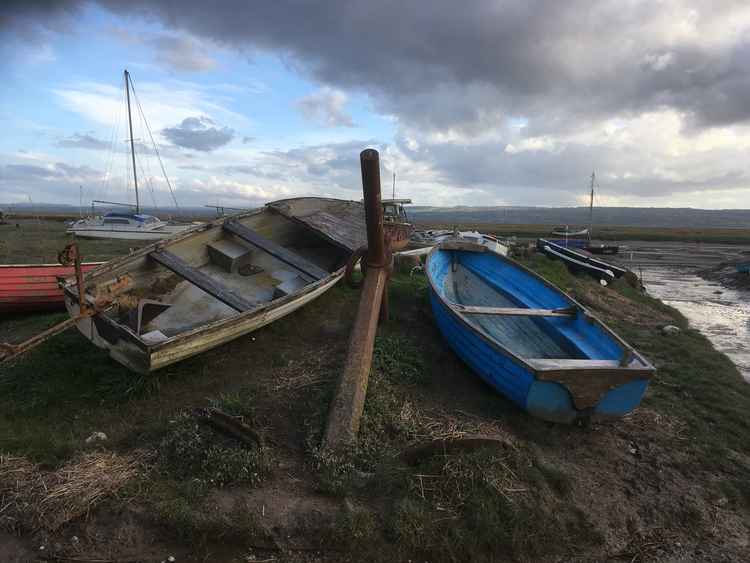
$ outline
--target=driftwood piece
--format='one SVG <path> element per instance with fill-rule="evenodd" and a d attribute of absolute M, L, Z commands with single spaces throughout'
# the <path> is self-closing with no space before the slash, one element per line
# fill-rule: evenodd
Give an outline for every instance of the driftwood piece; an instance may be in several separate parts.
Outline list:
<path fill-rule="evenodd" d="M 247 445 L 261 447 L 265 444 L 261 435 L 244 423 L 237 417 L 229 415 L 215 408 L 201 408 L 193 410 L 193 414 L 198 421 L 211 426 L 215 429 L 229 436 L 234 438 Z"/>
<path fill-rule="evenodd" d="M 463 451 L 470 451 L 485 447 L 504 448 L 510 445 L 506 440 L 496 437 L 480 435 L 466 435 L 461 437 L 440 439 L 410 447 L 401 454 L 402 459 L 409 465 L 415 465 L 425 459 L 439 454 L 443 455 L 448 454 L 452 454 Z"/>

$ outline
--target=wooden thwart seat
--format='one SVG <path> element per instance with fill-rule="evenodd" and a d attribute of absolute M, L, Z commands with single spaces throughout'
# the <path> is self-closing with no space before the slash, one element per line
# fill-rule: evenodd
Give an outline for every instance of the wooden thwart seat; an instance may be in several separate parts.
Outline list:
<path fill-rule="evenodd" d="M 207 293 L 240 312 L 244 312 L 254 308 L 256 304 L 245 299 L 235 293 L 225 286 L 199 270 L 191 266 L 175 255 L 165 250 L 152 252 L 148 255 L 157 262 L 185 279 Z"/>
<path fill-rule="evenodd" d="M 575 317 L 577 312 L 577 308 L 542 309 L 495 307 L 471 306 L 454 303 L 450 305 L 453 310 L 460 313 L 469 314 L 499 315 L 504 316 L 531 316 L 554 317 Z"/>
<path fill-rule="evenodd" d="M 315 281 L 323 279 L 331 275 L 327 271 L 319 267 L 303 257 L 272 241 L 265 238 L 258 233 L 236 221 L 226 221 L 223 226 L 225 230 L 245 241 L 256 246 L 297 270 L 310 281 Z"/>

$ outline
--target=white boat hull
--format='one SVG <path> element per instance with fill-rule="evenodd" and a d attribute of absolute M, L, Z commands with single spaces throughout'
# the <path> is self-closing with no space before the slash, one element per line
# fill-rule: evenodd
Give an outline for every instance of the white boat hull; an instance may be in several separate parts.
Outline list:
<path fill-rule="evenodd" d="M 134 230 L 120 230 L 104 228 L 68 229 L 66 234 L 72 234 L 80 238 L 103 239 L 138 240 L 144 241 L 151 240 L 160 240 L 171 237 L 192 227 L 187 225 L 185 226 L 170 226 L 164 227 L 154 230 L 144 230 L 140 231 Z"/>

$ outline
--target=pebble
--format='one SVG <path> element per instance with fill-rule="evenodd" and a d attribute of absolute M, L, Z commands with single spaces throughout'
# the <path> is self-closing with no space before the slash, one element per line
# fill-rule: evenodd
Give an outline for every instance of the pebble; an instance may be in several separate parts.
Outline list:
<path fill-rule="evenodd" d="M 677 334 L 681 332 L 680 328 L 673 325 L 667 325 L 661 328 L 661 330 L 663 334 L 668 336 Z"/>
<path fill-rule="evenodd" d="M 101 432 L 94 432 L 84 441 L 88 444 L 99 442 L 107 441 L 108 437 L 105 433 Z"/>

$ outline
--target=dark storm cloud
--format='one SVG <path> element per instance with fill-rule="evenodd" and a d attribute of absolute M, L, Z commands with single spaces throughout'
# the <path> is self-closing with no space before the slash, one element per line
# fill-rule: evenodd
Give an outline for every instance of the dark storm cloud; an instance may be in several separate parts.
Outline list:
<path fill-rule="evenodd" d="M 454 0 L 431 0 L 428 10 L 422 2 L 330 0 L 323 2 L 217 0 L 209 11 L 197 0 L 166 0 L 157 3 L 135 0 L 127 3 L 100 0 L 114 11 L 129 13 L 136 9 L 159 17 L 168 24 L 224 44 L 261 47 L 286 53 L 290 61 L 322 82 L 348 89 L 361 89 L 373 95 L 381 109 L 420 126 L 493 127 L 498 115 L 596 115 L 670 107 L 689 113 L 698 127 L 749 120 L 747 69 L 748 37 L 731 42 L 703 44 L 693 37 L 681 37 L 670 29 L 691 16 L 701 28 L 743 3 L 727 1 L 640 3 L 541 0 L 522 2 L 468 2 L 458 9 Z M 415 103 L 410 97 L 431 97 L 424 103 Z"/>
<path fill-rule="evenodd" d="M 705 0 L 638 3 L 541 0 L 521 2 L 468 2 L 458 9 L 454 0 L 432 0 L 428 6 L 422 2 L 329 0 L 325 2 L 216 0 L 209 9 L 199 0 L 128 1 L 98 0 L 100 4 L 118 13 L 155 15 L 172 29 L 181 29 L 224 45 L 260 47 L 286 54 L 288 61 L 323 82 L 347 89 L 362 89 L 373 96 L 382 110 L 419 125 L 491 127 L 499 115 L 544 115 L 549 120 L 555 115 L 600 115 L 670 106 L 693 115 L 697 126 L 740 122 L 750 119 L 748 72 L 748 37 L 739 33 L 734 41 L 700 43 L 698 34 L 682 36 L 671 29 L 690 17 L 698 28 L 718 34 L 730 31 L 708 27 L 743 3 Z M 15 2 L 4 8 L 6 22 L 24 13 L 31 20 L 69 12 L 76 2 L 52 2 Z"/>
<path fill-rule="evenodd" d="M 422 2 L 345 0 L 250 2 L 242 0 L 215 0 L 209 9 L 197 0 L 128 1 L 98 0 L 99 4 L 119 14 L 156 17 L 173 33 L 183 33 L 224 46 L 265 50 L 281 55 L 286 63 L 334 91 L 367 93 L 376 111 L 394 117 L 401 138 L 397 147 L 413 161 L 430 165 L 438 182 L 460 186 L 494 186 L 499 198 L 532 187 L 550 195 L 573 190 L 594 166 L 612 172 L 612 185 L 633 195 L 748 185 L 746 176 L 725 172 L 743 157 L 741 149 L 723 148 L 713 153 L 684 151 L 680 156 L 640 147 L 637 140 L 624 148 L 612 142 L 561 141 L 553 150 L 506 151 L 520 137 L 560 136 L 591 132 L 605 120 L 635 118 L 649 112 L 676 111 L 685 134 L 696 134 L 712 127 L 750 123 L 750 27 L 743 10 L 746 0 L 666 0 L 662 2 L 638 2 L 574 0 L 480 1 L 457 4 L 454 0 Z M 337 169 L 331 147 L 312 147 L 301 154 L 266 155 L 288 167 L 287 173 L 356 182 L 356 177 Z M 45 21 L 69 12 L 76 2 L 31 2 L 4 7 L 4 22 L 14 18 Z M 171 129 L 173 143 L 190 148 L 221 146 L 212 136 L 224 130 L 196 131 L 183 125 Z M 331 105 L 310 99 L 297 107 L 322 123 L 347 125 L 348 114 L 331 112 Z M 507 129 L 509 120 L 521 118 L 527 123 L 515 137 Z"/>
<path fill-rule="evenodd" d="M 235 131 L 227 127 L 219 127 L 210 118 L 203 116 L 186 118 L 177 126 L 166 128 L 161 131 L 164 136 L 174 144 L 186 148 L 206 152 L 212 151 L 229 143 L 235 136 Z"/>
<path fill-rule="evenodd" d="M 167 34 L 160 34 L 151 38 L 146 42 L 154 49 L 157 62 L 165 66 L 179 71 L 196 72 L 211 70 L 216 67 L 216 61 L 204 53 L 205 47 L 197 43 L 190 37 Z"/>

